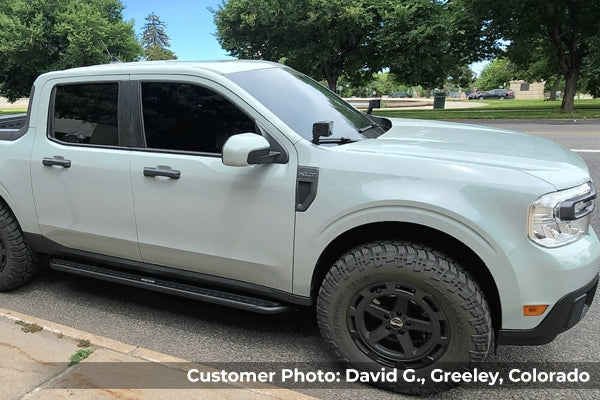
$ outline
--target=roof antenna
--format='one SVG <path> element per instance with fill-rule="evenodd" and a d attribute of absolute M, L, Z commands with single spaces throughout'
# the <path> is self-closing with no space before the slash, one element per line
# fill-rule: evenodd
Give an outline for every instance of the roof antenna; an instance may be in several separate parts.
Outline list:
<path fill-rule="evenodd" d="M 111 64 L 118 63 L 122 63 L 122 61 L 116 57 L 112 55 L 103 41 L 104 40 L 100 40 L 107 53 L 110 57 L 111 60 L 110 61 Z"/>

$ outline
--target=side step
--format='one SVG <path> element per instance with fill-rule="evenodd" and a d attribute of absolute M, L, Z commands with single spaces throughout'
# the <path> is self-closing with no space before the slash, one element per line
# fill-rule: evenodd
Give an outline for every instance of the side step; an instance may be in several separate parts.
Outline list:
<path fill-rule="evenodd" d="M 212 289 L 171 281 L 105 268 L 80 263 L 61 259 L 54 258 L 49 261 L 50 267 L 56 270 L 128 285 L 151 290 L 180 296 L 207 302 L 265 314 L 274 314 L 289 311 L 288 305 L 269 300 Z"/>

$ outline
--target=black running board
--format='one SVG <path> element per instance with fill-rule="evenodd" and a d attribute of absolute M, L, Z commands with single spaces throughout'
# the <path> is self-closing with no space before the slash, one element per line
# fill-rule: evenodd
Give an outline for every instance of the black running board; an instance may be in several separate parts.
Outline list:
<path fill-rule="evenodd" d="M 119 271 L 80 263 L 71 261 L 53 258 L 49 263 L 50 267 L 56 270 L 118 283 L 189 298 L 202 301 L 231 307 L 264 314 L 275 314 L 285 312 L 290 309 L 287 305 L 270 300 L 247 296 L 214 289 L 207 288 L 135 274 L 130 272 Z"/>

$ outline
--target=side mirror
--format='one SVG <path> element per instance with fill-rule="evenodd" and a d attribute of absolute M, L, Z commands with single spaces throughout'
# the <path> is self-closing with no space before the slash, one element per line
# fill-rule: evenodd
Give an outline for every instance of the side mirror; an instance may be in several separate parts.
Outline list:
<path fill-rule="evenodd" d="M 254 133 L 245 133 L 230 136 L 222 147 L 222 161 L 224 165 L 240 167 L 252 165 L 269 163 L 275 161 L 279 153 L 270 151 L 270 143 L 264 137 Z"/>

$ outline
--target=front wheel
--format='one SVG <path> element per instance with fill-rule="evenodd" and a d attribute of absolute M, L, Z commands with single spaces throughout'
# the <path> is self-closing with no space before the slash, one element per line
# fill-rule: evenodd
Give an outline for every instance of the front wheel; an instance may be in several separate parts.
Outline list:
<path fill-rule="evenodd" d="M 367 243 L 344 254 L 332 267 L 323 281 L 317 303 L 317 316 L 322 335 L 340 359 L 354 368 L 369 372 L 378 372 L 382 369 L 415 370 L 418 377 L 428 379 L 433 369 L 446 367 L 455 368 L 459 365 L 484 361 L 492 342 L 493 333 L 490 315 L 486 300 L 477 285 L 460 266 L 448 257 L 422 245 L 410 242 L 387 241 Z M 451 388 L 453 384 L 420 385 L 399 379 L 395 382 L 374 382 L 374 384 L 406 394 L 426 394 Z"/>

